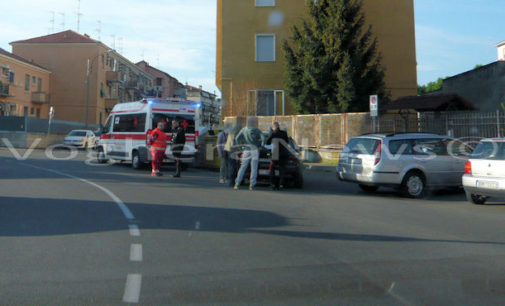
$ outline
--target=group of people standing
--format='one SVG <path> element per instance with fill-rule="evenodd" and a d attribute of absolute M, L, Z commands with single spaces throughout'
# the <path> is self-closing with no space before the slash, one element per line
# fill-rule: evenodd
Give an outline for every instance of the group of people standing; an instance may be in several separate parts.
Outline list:
<path fill-rule="evenodd" d="M 270 171 L 271 186 L 273 190 L 278 190 L 284 188 L 285 178 L 285 162 L 289 153 L 286 147 L 289 142 L 287 132 L 281 130 L 278 122 L 274 122 L 267 138 L 260 129 L 254 127 L 255 118 L 249 118 L 246 127 L 239 129 L 237 126 L 232 128 L 230 124 L 226 124 L 224 130 L 218 134 L 218 153 L 221 160 L 220 175 L 220 183 L 223 184 L 227 183 L 237 191 L 240 187 L 248 168 L 250 168 L 249 190 L 253 191 L 257 183 L 259 161 L 260 157 L 260 148 L 264 145 L 272 145 Z M 277 180 L 276 173 L 276 168 L 279 168 L 279 180 Z"/>
<path fill-rule="evenodd" d="M 165 133 L 166 123 L 162 121 L 157 124 L 157 128 L 152 131 L 148 143 L 151 147 L 152 161 L 152 176 L 162 176 L 160 169 L 164 159 L 166 150 L 169 142 L 169 136 Z M 172 120 L 172 132 L 171 151 L 176 163 L 176 169 L 173 178 L 180 178 L 182 167 L 181 162 L 182 152 L 183 152 L 186 140 L 184 127 L 176 120 Z"/>

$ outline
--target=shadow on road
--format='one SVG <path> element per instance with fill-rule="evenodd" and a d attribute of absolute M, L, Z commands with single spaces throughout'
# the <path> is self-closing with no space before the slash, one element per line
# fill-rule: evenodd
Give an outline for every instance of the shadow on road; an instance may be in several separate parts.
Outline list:
<path fill-rule="evenodd" d="M 505 243 L 493 242 L 417 238 L 411 237 L 360 234 L 275 230 L 271 228 L 289 226 L 289 220 L 282 216 L 268 211 L 201 207 L 178 205 L 127 204 L 135 216 L 134 224 L 138 224 L 140 229 L 159 229 L 189 231 L 241 233 L 264 234 L 297 238 L 320 239 L 346 241 L 381 242 L 429 242 L 503 245 Z M 0 237 L 29 236 L 47 236 L 81 234 L 111 231 L 126 230 L 129 224 L 114 203 L 97 201 L 55 199 L 45 199 L 10 197 L 0 197 Z"/>

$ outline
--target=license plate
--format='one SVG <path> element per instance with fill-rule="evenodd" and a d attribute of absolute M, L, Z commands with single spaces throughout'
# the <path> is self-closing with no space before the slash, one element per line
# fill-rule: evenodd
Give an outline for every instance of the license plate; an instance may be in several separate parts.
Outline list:
<path fill-rule="evenodd" d="M 481 188 L 494 189 L 498 189 L 499 187 L 499 183 L 495 181 L 477 181 L 476 184 L 477 187 Z"/>

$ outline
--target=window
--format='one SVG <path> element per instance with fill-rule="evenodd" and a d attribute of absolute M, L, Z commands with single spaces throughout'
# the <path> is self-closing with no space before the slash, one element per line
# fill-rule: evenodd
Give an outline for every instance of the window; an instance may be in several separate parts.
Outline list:
<path fill-rule="evenodd" d="M 15 79 L 15 72 L 11 71 L 10 70 L 9 77 L 9 81 L 11 84 L 14 83 Z"/>
<path fill-rule="evenodd" d="M 103 132 L 105 134 L 107 134 L 112 132 L 112 131 L 111 127 L 112 129 L 113 116 L 110 116 L 107 120 L 105 124 L 104 123 Z"/>
<path fill-rule="evenodd" d="M 105 93 L 104 84 L 102 83 L 100 83 L 100 97 L 103 98 L 106 96 L 106 91 Z"/>
<path fill-rule="evenodd" d="M 26 74 L 25 77 L 25 91 L 29 91 L 30 87 L 30 75 Z"/>
<path fill-rule="evenodd" d="M 36 111 L 36 117 L 39 118 L 40 118 L 40 116 L 41 112 L 39 108 L 37 108 Z"/>
<path fill-rule="evenodd" d="M 2 76 L 8 77 L 9 75 L 9 68 L 2 68 Z"/>
<path fill-rule="evenodd" d="M 352 138 L 343 150 L 342 152 L 344 153 L 348 153 L 363 154 L 369 155 L 374 154 L 381 140 L 369 138 Z"/>
<path fill-rule="evenodd" d="M 32 85 L 36 85 L 37 79 L 35 76 L 32 76 Z"/>
<path fill-rule="evenodd" d="M 185 129 L 185 132 L 189 134 L 195 134 L 195 121 L 193 116 L 189 115 L 175 115 L 169 114 L 153 113 L 152 129 L 156 129 L 159 122 L 165 122 L 165 128 L 164 132 L 168 133 L 172 133 L 172 120 L 176 120 L 182 123 Z"/>
<path fill-rule="evenodd" d="M 126 132 L 130 133 L 135 132 L 135 133 L 140 132 L 145 132 L 146 114 L 142 113 L 143 114 L 120 115 L 116 115 L 114 121 L 113 132 Z"/>
<path fill-rule="evenodd" d="M 28 115 L 28 107 L 24 107 L 23 110 L 24 117 L 27 117 Z"/>
<path fill-rule="evenodd" d="M 258 116 L 272 116 L 276 115 L 274 90 L 263 90 L 257 92 L 257 97 L 256 112 Z"/>
<path fill-rule="evenodd" d="M 256 34 L 256 62 L 273 62 L 276 60 L 275 43 L 275 34 Z"/>
<path fill-rule="evenodd" d="M 441 139 L 416 139 L 415 142 L 414 150 L 417 156 L 418 155 L 446 155 L 448 154 L 447 149 L 447 144 Z"/>
<path fill-rule="evenodd" d="M 30 115 L 34 115 L 34 109 L 33 106 L 30 110 Z"/>
<path fill-rule="evenodd" d="M 42 78 L 38 78 L 37 91 L 40 92 L 42 91 Z"/>
<path fill-rule="evenodd" d="M 156 86 L 162 86 L 162 83 L 163 79 L 161 78 L 156 78 Z"/>
<path fill-rule="evenodd" d="M 404 140 L 398 140 L 390 141 L 389 144 L 389 150 L 391 154 L 395 155 L 399 154 L 400 155 L 408 155 L 413 154 L 412 141 L 413 140 L 406 139 Z"/>
<path fill-rule="evenodd" d="M 256 0 L 256 7 L 271 7 L 275 6 L 276 3 L 275 0 Z"/>

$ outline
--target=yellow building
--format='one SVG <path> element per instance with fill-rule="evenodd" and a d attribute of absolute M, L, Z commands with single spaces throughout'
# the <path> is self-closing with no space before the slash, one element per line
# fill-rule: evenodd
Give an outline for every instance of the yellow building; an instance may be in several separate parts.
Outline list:
<path fill-rule="evenodd" d="M 307 0 L 218 0 L 217 25 L 217 54 L 216 83 L 222 94 L 222 98 L 225 104 L 223 111 L 223 116 L 250 115 L 274 115 L 293 114 L 295 108 L 290 104 L 284 85 L 284 73 L 285 65 L 282 41 L 290 38 L 292 26 L 300 23 L 308 11 Z M 363 0 L 363 9 L 368 23 L 372 25 L 374 34 L 377 36 L 385 70 L 385 82 L 393 100 L 402 96 L 415 95 L 417 91 L 417 79 L 415 41 L 414 0 Z"/>
<path fill-rule="evenodd" d="M 34 62 L 6 51 L 0 48 L 0 116 L 23 116 L 27 117 L 48 118 L 49 104 L 50 71 Z"/>

